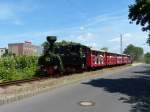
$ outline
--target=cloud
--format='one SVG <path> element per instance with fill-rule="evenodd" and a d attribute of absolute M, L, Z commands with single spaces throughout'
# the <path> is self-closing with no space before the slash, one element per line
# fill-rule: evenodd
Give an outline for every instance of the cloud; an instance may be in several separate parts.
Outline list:
<path fill-rule="evenodd" d="M 132 34 L 130 33 L 126 33 L 122 36 L 127 38 L 128 37 L 132 37 Z"/>
<path fill-rule="evenodd" d="M 114 23 L 112 22 L 116 21 L 114 22 L 119 21 L 117 22 L 127 20 L 125 17 L 127 15 L 122 14 L 127 10 L 121 10 L 123 11 L 115 12 L 107 13 L 96 16 L 92 18 L 89 18 L 88 20 L 88 24 L 87 22 L 86 27 L 89 27 L 94 26 L 101 23 L 107 22 L 108 23 L 109 22 Z"/>
<path fill-rule="evenodd" d="M 85 28 L 86 27 L 82 26 L 78 29 L 83 30 L 85 30 Z"/>
<path fill-rule="evenodd" d="M 20 2 L 15 3 L 17 2 L 13 3 L 12 1 L 12 3 L 0 2 L 0 24 L 11 24 L 9 23 L 17 25 L 21 25 L 23 24 L 21 19 L 20 14 L 26 13 L 34 10 L 35 8 L 35 7 L 30 5 L 25 2 L 19 3 Z"/>
<path fill-rule="evenodd" d="M 15 17 L 15 13 L 12 6 L 8 4 L 0 4 L 0 20 L 6 20 L 11 19 Z"/>
<path fill-rule="evenodd" d="M 126 33 L 122 35 L 122 40 L 122 41 L 126 43 L 133 42 L 131 40 L 133 37 L 131 33 Z M 121 38 L 121 37 L 118 37 L 108 40 L 110 42 L 120 42 Z"/>
<path fill-rule="evenodd" d="M 97 39 L 96 40 L 97 36 L 95 34 L 91 33 L 85 33 L 83 34 L 82 34 L 78 36 L 76 41 L 88 46 L 92 48 L 93 49 L 99 49 L 99 47 L 96 41 Z"/>
<path fill-rule="evenodd" d="M 85 33 L 87 34 L 82 34 L 77 37 L 78 40 L 83 41 L 90 41 L 94 39 L 95 39 L 95 35 L 91 33 Z"/>
<path fill-rule="evenodd" d="M 102 32 L 111 33 L 113 32 L 113 28 L 111 27 L 105 27 L 101 29 Z"/>
<path fill-rule="evenodd" d="M 111 42 L 120 42 L 120 38 L 118 37 L 116 38 L 114 38 L 107 41 Z"/>
<path fill-rule="evenodd" d="M 96 42 L 92 42 L 94 43 L 89 43 L 89 45 L 92 49 L 99 50 L 99 47 Z"/>

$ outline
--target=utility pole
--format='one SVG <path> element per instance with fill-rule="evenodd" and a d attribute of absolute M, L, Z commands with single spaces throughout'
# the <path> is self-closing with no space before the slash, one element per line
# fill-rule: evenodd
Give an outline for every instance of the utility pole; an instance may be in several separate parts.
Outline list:
<path fill-rule="evenodd" d="M 122 33 L 120 36 L 120 54 L 124 53 L 122 51 L 123 47 L 122 42 Z"/>

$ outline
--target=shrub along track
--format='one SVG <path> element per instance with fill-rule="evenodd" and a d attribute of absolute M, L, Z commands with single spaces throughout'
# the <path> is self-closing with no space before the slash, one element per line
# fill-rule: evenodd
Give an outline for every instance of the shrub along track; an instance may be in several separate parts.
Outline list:
<path fill-rule="evenodd" d="M 48 91 L 52 89 L 54 89 L 68 84 L 75 83 L 81 81 L 85 79 L 91 78 L 95 78 L 108 73 L 117 73 L 122 71 L 122 70 L 131 68 L 133 66 L 127 65 L 123 65 L 125 66 L 120 66 L 109 68 L 104 68 L 100 70 L 87 72 L 79 73 L 71 75 L 61 77 L 57 78 L 47 78 L 49 77 L 41 78 L 35 78 L 31 79 L 23 80 L 14 81 L 9 83 L 10 82 L 4 83 L 6 84 L 1 83 L 0 88 L 0 105 L 6 104 L 9 103 L 20 100 L 24 98 L 33 96 L 40 93 Z"/>

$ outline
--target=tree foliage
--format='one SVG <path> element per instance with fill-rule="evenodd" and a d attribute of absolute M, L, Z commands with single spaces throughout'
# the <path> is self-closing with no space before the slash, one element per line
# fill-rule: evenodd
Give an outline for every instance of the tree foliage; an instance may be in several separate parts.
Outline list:
<path fill-rule="evenodd" d="M 103 47 L 99 50 L 102 50 L 106 52 L 108 51 L 108 47 Z"/>
<path fill-rule="evenodd" d="M 64 46 L 74 44 L 80 44 L 78 43 L 77 43 L 69 41 L 61 40 L 63 41 L 57 42 L 54 44 L 57 46 Z M 48 42 L 46 40 L 42 45 L 43 47 L 48 46 Z"/>
<path fill-rule="evenodd" d="M 12 57 L 14 56 L 10 57 L 9 56 L 7 57 L 0 58 L 0 80 L 3 81 L 16 80 L 21 79 L 25 79 L 30 78 L 34 76 L 36 72 L 37 66 L 38 57 L 32 56 L 20 56 Z"/>
<path fill-rule="evenodd" d="M 82 45 L 79 43 L 77 43 L 69 41 L 68 41 L 63 40 L 59 42 L 55 42 L 54 48 L 55 47 L 56 48 L 57 47 L 58 48 L 62 46 L 74 45 L 78 44 Z M 44 52 L 48 50 L 49 49 L 49 45 L 47 41 L 45 41 L 42 45 L 43 49 L 44 47 Z"/>
<path fill-rule="evenodd" d="M 150 64 L 150 52 L 149 52 L 145 54 L 144 57 L 145 63 Z"/>
<path fill-rule="evenodd" d="M 128 48 L 125 48 L 124 53 L 125 54 L 131 55 L 135 61 L 138 61 L 142 58 L 143 54 L 143 48 L 134 46 L 134 45 L 131 44 L 126 47 Z"/>
<path fill-rule="evenodd" d="M 149 32 L 149 37 L 147 41 L 147 42 L 150 46 L 150 0 L 135 0 L 135 4 L 130 5 L 129 8 L 129 14 L 128 16 L 131 21 L 131 23 L 135 21 L 138 26 L 140 24 L 142 26 L 142 30 L 148 32 Z"/>
<path fill-rule="evenodd" d="M 7 50 L 9 49 L 6 49 L 5 53 L 1 56 L 4 57 L 10 57 L 14 55 Z"/>

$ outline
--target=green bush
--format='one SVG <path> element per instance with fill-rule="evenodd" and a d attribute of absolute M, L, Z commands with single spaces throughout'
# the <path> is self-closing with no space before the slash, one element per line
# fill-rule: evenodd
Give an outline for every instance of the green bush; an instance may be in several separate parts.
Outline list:
<path fill-rule="evenodd" d="M 144 55 L 145 63 L 150 64 L 150 53 L 149 52 Z"/>
<path fill-rule="evenodd" d="M 30 78 L 34 76 L 36 71 L 37 65 L 38 57 L 32 56 L 18 56 L 14 57 L 6 57 L 0 58 L 0 80 L 5 81 L 13 80 L 17 80 L 21 79 Z"/>

